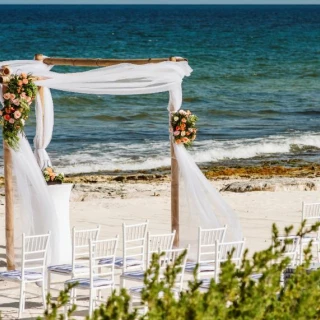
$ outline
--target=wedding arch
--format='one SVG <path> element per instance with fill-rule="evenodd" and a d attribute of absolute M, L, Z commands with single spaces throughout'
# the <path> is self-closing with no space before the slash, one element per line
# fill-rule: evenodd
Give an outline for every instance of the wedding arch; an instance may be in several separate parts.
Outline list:
<path fill-rule="evenodd" d="M 43 167 L 51 162 L 46 150 L 51 140 L 54 120 L 53 102 L 50 89 L 89 94 L 127 95 L 148 94 L 162 92 L 169 92 L 169 115 L 179 110 L 182 104 L 182 82 L 183 78 L 190 75 L 192 71 L 186 59 L 179 57 L 171 57 L 167 59 L 138 59 L 128 60 L 106 59 L 94 59 L 50 58 L 37 53 L 34 60 L 17 60 L 0 62 L 0 76 L 1 92 L 5 92 L 6 86 L 12 75 L 31 72 L 33 81 L 38 87 L 38 92 L 36 98 L 36 134 L 34 138 L 34 154 L 24 134 L 20 136 L 18 150 L 13 150 L 4 140 L 3 144 L 4 154 L 6 241 L 7 269 L 15 269 L 14 248 L 14 196 L 13 177 L 15 177 L 20 203 L 20 212 L 23 222 L 24 232 L 29 233 L 45 233 L 49 227 L 53 230 L 52 237 L 51 262 L 60 263 L 57 253 L 64 248 L 59 241 L 59 230 L 55 230 L 55 211 L 43 177 L 41 171 Z M 198 226 L 209 228 L 222 226 L 228 224 L 229 240 L 237 240 L 242 238 L 242 234 L 239 220 L 233 211 L 202 173 L 184 147 L 175 143 L 170 135 L 171 157 L 171 228 L 176 231 L 175 247 L 186 243 L 196 244 L 197 230 Z M 58 73 L 50 70 L 54 65 L 62 65 L 88 67 L 96 67 L 88 71 L 72 73 Z M 3 94 L 1 94 L 1 102 L 3 105 Z M 178 191 L 183 187 L 183 192 Z M 183 196 L 183 201 L 179 200 Z"/>

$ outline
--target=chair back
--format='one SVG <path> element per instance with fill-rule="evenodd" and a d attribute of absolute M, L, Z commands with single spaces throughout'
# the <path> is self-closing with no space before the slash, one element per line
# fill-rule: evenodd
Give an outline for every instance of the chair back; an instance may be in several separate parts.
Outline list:
<path fill-rule="evenodd" d="M 148 219 L 146 222 L 138 224 L 127 225 L 123 222 L 123 271 L 126 271 L 127 267 L 127 262 L 126 264 L 127 259 L 133 259 L 141 262 L 141 264 L 137 264 L 132 268 L 144 269 L 145 267 L 146 238 L 147 234 L 148 224 Z"/>
<path fill-rule="evenodd" d="M 26 236 L 23 232 L 22 239 L 22 261 L 21 265 L 22 281 L 24 281 L 25 271 L 42 273 L 43 276 L 45 274 L 47 255 L 50 239 L 50 231 L 46 234 L 30 236 Z"/>
<path fill-rule="evenodd" d="M 114 280 L 114 272 L 115 260 L 119 237 L 118 235 L 114 238 L 103 240 L 95 240 L 91 239 L 89 240 L 90 254 L 90 281 L 93 285 L 93 277 L 103 278 L 107 278 L 113 286 L 115 281 Z M 100 262 L 103 261 L 103 263 Z"/>
<path fill-rule="evenodd" d="M 302 221 L 306 220 L 306 225 L 307 227 L 317 222 L 320 222 L 320 203 L 307 203 L 303 202 L 302 205 Z"/>
<path fill-rule="evenodd" d="M 226 242 L 220 243 L 216 240 L 216 248 L 218 248 L 219 249 L 215 251 L 215 281 L 218 282 L 221 267 L 221 263 L 228 261 L 229 257 L 229 256 L 232 252 L 231 261 L 238 267 L 239 267 L 241 262 L 243 253 L 244 251 L 245 239 L 241 240 L 243 241 Z"/>
<path fill-rule="evenodd" d="M 224 242 L 227 226 L 225 225 L 226 226 L 220 228 L 206 229 L 199 227 L 198 240 L 198 255 L 197 259 L 199 264 L 204 263 L 214 263 L 215 261 L 215 256 L 216 240 L 220 243 Z"/>
<path fill-rule="evenodd" d="M 282 245 L 286 244 L 284 243 L 289 241 L 286 240 L 290 240 L 290 243 L 287 243 L 285 252 L 283 253 L 283 257 L 289 257 L 291 261 L 291 265 L 294 266 L 298 263 L 298 259 L 300 246 L 300 240 L 301 240 L 299 236 L 281 236 L 276 238 L 278 239 L 276 240 L 280 241 L 281 246 Z"/>
<path fill-rule="evenodd" d="M 75 266 L 77 262 L 77 260 L 84 259 L 90 260 L 89 259 L 90 254 L 89 245 L 89 241 L 92 240 L 97 240 L 99 236 L 100 230 L 100 226 L 95 227 L 97 228 L 89 229 L 79 229 L 79 230 L 74 227 L 73 226 L 72 233 L 72 270 L 75 270 Z M 81 264 L 83 264 L 83 261 L 81 261 Z"/>
<path fill-rule="evenodd" d="M 160 269 L 159 275 L 160 279 L 164 278 L 168 266 L 172 266 L 177 260 L 186 249 L 188 251 L 179 264 L 176 265 L 177 274 L 176 275 L 175 284 L 175 288 L 181 291 L 183 286 L 183 282 L 185 269 L 187 260 L 187 255 L 190 248 L 189 244 L 187 248 L 177 249 L 171 249 L 162 251 L 165 255 L 161 256 L 159 261 Z"/>
<path fill-rule="evenodd" d="M 146 266 L 148 267 L 150 264 L 152 256 L 153 253 L 157 253 L 172 249 L 176 232 L 175 230 L 171 233 L 165 234 L 153 235 L 148 232 L 147 233 L 147 257 Z"/>

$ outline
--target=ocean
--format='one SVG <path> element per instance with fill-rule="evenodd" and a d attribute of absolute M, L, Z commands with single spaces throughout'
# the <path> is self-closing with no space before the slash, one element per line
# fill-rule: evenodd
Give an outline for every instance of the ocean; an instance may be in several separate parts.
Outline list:
<path fill-rule="evenodd" d="M 106 6 L 19 6 L 7 5 L 1 7 L 0 61 L 18 59 L 33 59 L 34 53 L 42 53 L 48 56 L 106 58 L 140 58 L 182 56 L 188 59 L 194 73 L 183 81 L 184 100 L 182 108 L 190 110 L 199 117 L 197 139 L 190 151 L 199 164 L 232 163 L 241 164 L 297 160 L 320 163 L 320 6 Z M 170 164 L 170 152 L 168 130 L 167 93 L 138 96 L 96 96 L 52 91 L 55 107 L 55 124 L 52 142 L 47 149 L 54 165 L 66 173 L 125 171 L 145 170 L 164 167 Z M 28 123 L 26 133 L 31 143 L 35 132 L 35 120 L 33 115 Z M 71 67 L 54 67 L 56 71 L 63 72 L 76 71 Z"/>

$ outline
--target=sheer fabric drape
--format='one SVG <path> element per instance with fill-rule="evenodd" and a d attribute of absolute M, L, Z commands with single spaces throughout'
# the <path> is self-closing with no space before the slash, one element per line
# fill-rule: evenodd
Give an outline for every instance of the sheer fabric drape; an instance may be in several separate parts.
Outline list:
<path fill-rule="evenodd" d="M 207 179 L 198 167 L 188 152 L 183 145 L 177 145 L 170 139 L 173 144 L 175 158 L 178 163 L 180 174 L 179 194 L 180 210 L 179 225 L 180 223 L 180 246 L 185 246 L 190 244 L 190 257 L 196 258 L 198 235 L 198 227 L 207 228 L 216 228 L 228 225 L 226 237 L 228 241 L 234 241 L 241 240 L 243 236 L 239 219 L 234 211 L 226 202 L 219 193 Z M 180 109 L 182 102 L 182 96 L 175 89 L 170 92 L 170 97 L 168 109 L 170 118 L 170 112 L 177 111 Z"/>
<path fill-rule="evenodd" d="M 46 149 L 50 142 L 52 137 L 54 121 L 54 117 L 53 102 L 50 90 L 44 86 L 40 90 L 42 91 L 40 96 L 39 91 L 36 98 L 36 134 L 34 138 L 34 153 L 40 168 L 51 166 L 51 161 L 47 152 L 46 153 Z"/>

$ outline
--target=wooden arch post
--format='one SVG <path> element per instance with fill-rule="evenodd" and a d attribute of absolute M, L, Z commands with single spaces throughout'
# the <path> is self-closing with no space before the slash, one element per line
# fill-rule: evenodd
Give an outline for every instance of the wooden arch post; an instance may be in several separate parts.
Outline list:
<path fill-rule="evenodd" d="M 13 185 L 12 162 L 12 157 L 11 150 L 8 145 L 3 139 L 3 153 L 4 169 L 5 191 L 5 228 L 6 248 L 7 270 L 15 270 L 15 263 L 14 240 L 14 192 Z M 6 66 L 1 66 L 0 74 L 4 77 L 8 77 L 11 73 L 10 69 Z M 3 95 L 5 93 L 6 89 L 5 85 L 3 85 L 1 94 Z"/>

